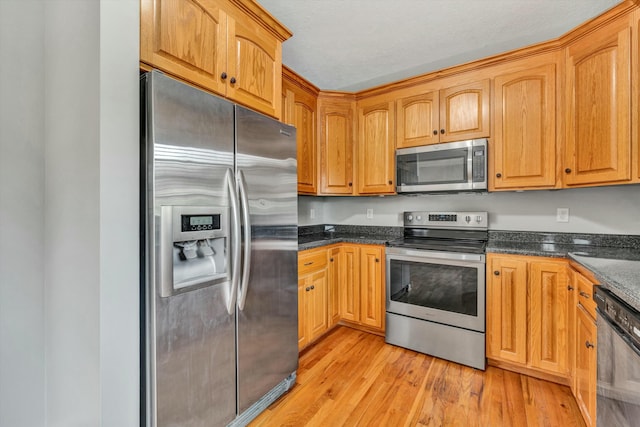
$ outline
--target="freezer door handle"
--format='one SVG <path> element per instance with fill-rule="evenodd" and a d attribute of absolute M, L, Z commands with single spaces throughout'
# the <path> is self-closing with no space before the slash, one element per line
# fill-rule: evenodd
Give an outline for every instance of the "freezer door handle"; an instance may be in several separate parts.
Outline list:
<path fill-rule="evenodd" d="M 241 226 L 240 209 L 238 195 L 236 188 L 233 170 L 228 167 L 225 178 L 227 183 L 231 208 L 231 243 L 232 251 L 231 255 L 232 259 L 231 268 L 231 280 L 227 304 L 227 310 L 229 314 L 233 314 L 235 310 L 236 301 L 240 276 L 241 242 Z"/>
<path fill-rule="evenodd" d="M 242 217 L 244 228 L 244 247 L 243 266 L 241 280 L 241 284 L 238 293 L 239 294 L 238 299 L 239 299 L 238 306 L 240 310 L 243 310 L 246 302 L 250 272 L 251 258 L 251 240 L 252 242 L 250 215 L 246 181 L 242 170 L 238 170 L 238 187 L 241 201 Z"/>

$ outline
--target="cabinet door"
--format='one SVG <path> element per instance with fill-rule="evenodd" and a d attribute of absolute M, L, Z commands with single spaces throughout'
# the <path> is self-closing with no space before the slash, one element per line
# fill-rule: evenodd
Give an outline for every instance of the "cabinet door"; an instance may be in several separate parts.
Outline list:
<path fill-rule="evenodd" d="M 327 269 L 323 269 L 311 274 L 311 280 L 309 288 L 307 292 L 308 303 L 307 307 L 308 311 L 307 316 L 309 341 L 312 342 L 318 337 L 324 334 L 328 327 L 328 323 L 327 318 L 328 314 L 327 305 L 327 290 L 328 284 Z"/>
<path fill-rule="evenodd" d="M 555 187 L 556 182 L 556 121 L 555 117 L 556 103 L 555 64 L 548 64 L 498 76 L 494 81 L 495 92 L 494 113 L 494 139 L 490 177 L 490 189 L 535 188 Z"/>
<path fill-rule="evenodd" d="M 630 138 L 631 122 L 630 97 L 631 89 L 630 66 L 630 30 L 626 17 L 592 33 L 574 43 L 567 48 L 567 86 L 568 108 L 567 131 L 564 164 L 564 184 L 569 185 L 582 185 L 626 181 L 630 179 Z"/>
<path fill-rule="evenodd" d="M 393 102 L 384 102 L 376 105 L 360 107 L 358 115 L 359 130 L 358 149 L 358 194 L 390 194 L 395 193 L 395 162 L 393 137 L 395 133 L 394 126 Z"/>
<path fill-rule="evenodd" d="M 249 18 L 238 15 L 228 18 L 227 51 L 226 63 L 227 82 L 226 96 L 246 106 L 279 119 L 281 112 L 281 94 L 282 74 L 281 43 L 264 29 Z"/>
<path fill-rule="evenodd" d="M 319 100 L 320 121 L 320 178 L 322 194 L 354 194 L 353 175 L 354 152 L 353 143 L 353 106 L 350 100 L 341 101 L 335 100 L 327 101 Z"/>
<path fill-rule="evenodd" d="M 384 249 L 381 247 L 364 246 L 360 248 L 360 323 L 381 330 L 383 329 L 384 307 L 384 292 L 383 279 Z"/>
<path fill-rule="evenodd" d="M 311 278 L 308 274 L 307 276 L 299 277 L 298 282 L 298 346 L 299 350 L 303 349 L 308 344 L 309 340 L 307 333 L 307 293 L 306 289 L 311 285 Z"/>
<path fill-rule="evenodd" d="M 521 260 L 516 260 L 505 257 L 492 257 L 488 264 L 487 283 L 487 352 L 489 357 L 517 363 L 524 365 L 527 363 L 527 272 L 528 262 Z"/>
<path fill-rule="evenodd" d="M 345 245 L 340 248 L 341 255 L 340 262 L 341 277 L 340 296 L 340 315 L 342 319 L 353 322 L 359 322 L 360 318 L 360 293 L 359 248 L 354 246 Z"/>
<path fill-rule="evenodd" d="M 486 79 L 481 81 L 457 86 L 441 90 L 439 96 L 440 112 L 439 116 L 440 124 L 440 142 L 447 142 L 471 139 L 475 138 L 488 137 L 490 133 L 490 80 Z"/>
<path fill-rule="evenodd" d="M 597 361 L 596 356 L 597 336 L 596 323 L 579 304 L 576 313 L 576 349 L 575 372 L 576 378 L 575 395 L 577 403 L 581 410 L 587 426 L 595 426 L 596 420 L 595 412 L 596 408 L 596 395 Z"/>
<path fill-rule="evenodd" d="M 341 264 L 341 252 L 339 247 L 335 247 L 328 250 L 329 263 L 328 264 L 328 308 L 329 312 L 328 319 L 328 326 L 331 327 L 337 324 L 340 319 L 340 296 L 339 292 L 340 288 Z"/>
<path fill-rule="evenodd" d="M 569 309 L 568 302 L 569 296 L 565 262 L 539 262 L 531 261 L 530 266 L 529 289 L 529 305 L 530 321 L 529 328 L 530 366 L 550 372 L 566 376 L 568 372 L 568 333 Z"/>
<path fill-rule="evenodd" d="M 140 60 L 153 67 L 182 78 L 217 93 L 224 95 L 226 90 L 226 82 L 220 77 L 226 66 L 226 38 L 227 16 L 214 2 L 198 0 L 141 0 L 141 11 Z"/>
<path fill-rule="evenodd" d="M 317 159 L 316 155 L 317 151 L 316 136 L 316 97 L 301 91 L 295 91 L 293 105 L 293 124 L 296 128 L 297 152 L 298 193 L 305 194 L 316 194 L 317 190 Z"/>
<path fill-rule="evenodd" d="M 403 148 L 424 145 L 434 144 L 439 142 L 439 114 L 438 101 L 439 95 L 437 91 L 433 91 L 427 93 L 397 100 L 396 103 L 397 119 L 396 142 L 396 148 Z"/>

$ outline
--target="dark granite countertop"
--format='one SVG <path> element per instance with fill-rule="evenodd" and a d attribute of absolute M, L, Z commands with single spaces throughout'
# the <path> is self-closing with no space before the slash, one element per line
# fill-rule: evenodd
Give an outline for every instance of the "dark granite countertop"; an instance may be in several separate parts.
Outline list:
<path fill-rule="evenodd" d="M 299 250 L 311 249 L 336 243 L 347 243 L 370 244 L 383 245 L 393 238 L 383 234 L 378 235 L 374 234 L 365 234 L 336 232 L 324 232 L 322 233 L 310 234 L 299 236 L 298 241 L 298 246 Z"/>

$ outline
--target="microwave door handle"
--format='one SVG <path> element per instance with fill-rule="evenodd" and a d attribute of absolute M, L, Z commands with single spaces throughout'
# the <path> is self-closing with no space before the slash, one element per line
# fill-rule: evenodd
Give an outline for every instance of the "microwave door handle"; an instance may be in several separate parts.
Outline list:
<path fill-rule="evenodd" d="M 240 276 L 241 242 L 241 227 L 240 209 L 233 171 L 230 167 L 226 173 L 225 179 L 227 184 L 227 188 L 231 207 L 231 267 L 231 279 L 229 293 L 227 300 L 227 310 L 229 314 L 233 314 L 235 310 L 236 301 Z"/>
<path fill-rule="evenodd" d="M 248 290 L 251 260 L 251 243 L 252 239 L 250 217 L 249 204 L 246 181 L 242 170 L 238 170 L 238 186 L 240 195 L 244 230 L 244 246 L 243 269 L 239 294 L 238 308 L 242 311 L 245 306 Z"/>
<path fill-rule="evenodd" d="M 467 149 L 467 177 L 466 181 L 467 183 L 472 185 L 473 183 L 473 154 L 474 150 L 473 149 L 473 145 L 470 145 Z"/>

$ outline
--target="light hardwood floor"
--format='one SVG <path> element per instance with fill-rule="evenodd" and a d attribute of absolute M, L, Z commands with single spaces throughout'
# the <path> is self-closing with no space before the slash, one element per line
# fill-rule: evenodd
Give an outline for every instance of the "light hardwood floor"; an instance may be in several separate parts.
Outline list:
<path fill-rule="evenodd" d="M 296 385 L 251 423 L 251 427 L 264 426 L 493 426 L 542 426 L 557 427 L 584 426 L 579 410 L 568 387 L 528 377 L 490 366 L 484 372 L 387 344 L 385 338 L 340 326 L 301 355 Z"/>

